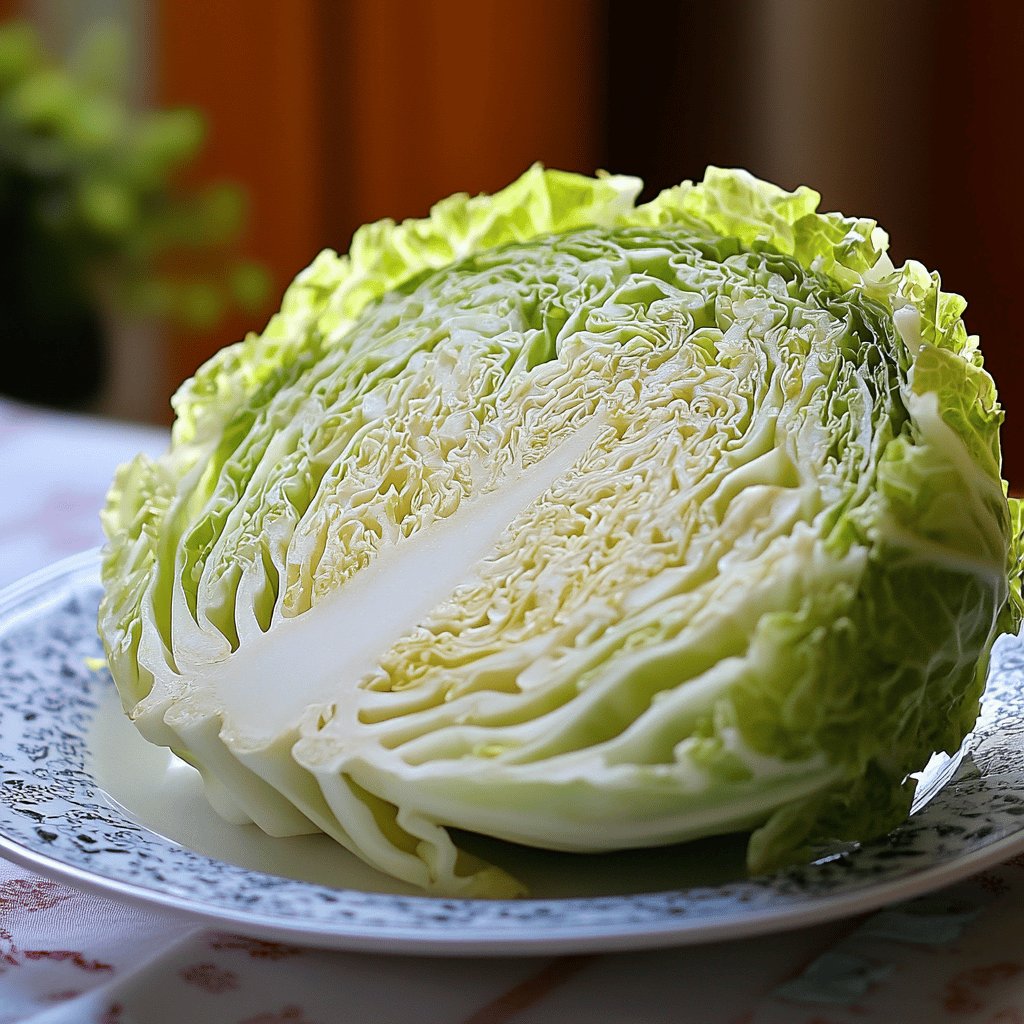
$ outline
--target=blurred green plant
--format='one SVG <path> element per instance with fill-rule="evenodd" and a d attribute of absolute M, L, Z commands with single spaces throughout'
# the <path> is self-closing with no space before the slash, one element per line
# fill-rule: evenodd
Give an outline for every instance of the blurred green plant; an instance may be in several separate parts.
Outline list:
<path fill-rule="evenodd" d="M 0 233 L 0 319 L 27 341 L 35 326 L 61 320 L 63 307 L 99 313 L 109 311 L 166 319 L 198 327 L 212 326 L 231 306 L 256 311 L 269 291 L 268 275 L 260 265 L 237 258 L 237 243 L 246 215 L 245 193 L 236 184 L 220 183 L 201 188 L 184 187 L 178 174 L 199 152 L 205 131 L 203 117 L 193 110 L 134 111 L 126 99 L 127 41 L 116 26 L 105 25 L 88 34 L 65 65 L 47 55 L 34 27 L 22 21 L 0 26 Z"/>

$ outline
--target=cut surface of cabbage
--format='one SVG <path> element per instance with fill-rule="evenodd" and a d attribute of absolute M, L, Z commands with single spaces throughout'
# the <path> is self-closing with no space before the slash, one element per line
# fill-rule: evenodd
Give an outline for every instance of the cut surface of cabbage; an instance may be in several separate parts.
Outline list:
<path fill-rule="evenodd" d="M 534 168 L 496 196 L 451 196 L 422 221 L 380 222 L 358 231 L 348 256 L 325 252 L 295 281 L 266 330 L 216 355 L 176 394 L 172 448 L 158 461 L 140 457 L 120 469 L 108 497 L 100 630 L 125 708 L 144 734 L 197 766 L 220 813 L 280 835 L 322 830 L 379 870 L 443 895 L 506 896 L 521 891 L 515 878 L 457 848 L 450 828 L 562 851 L 612 851 L 748 829 L 750 870 L 771 870 L 829 841 L 875 837 L 907 814 L 914 773 L 935 750 L 955 750 L 975 720 L 992 642 L 1019 623 L 1019 509 L 1000 480 L 998 401 L 956 297 L 916 262 L 894 269 L 875 223 L 819 212 L 811 189 L 788 193 L 740 171 L 714 170 L 637 207 L 637 179 L 591 178 Z"/>

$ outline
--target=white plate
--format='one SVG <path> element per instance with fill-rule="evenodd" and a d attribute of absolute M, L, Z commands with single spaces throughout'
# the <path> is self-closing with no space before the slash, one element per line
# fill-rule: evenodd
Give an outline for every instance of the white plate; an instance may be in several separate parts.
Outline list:
<path fill-rule="evenodd" d="M 861 912 L 950 883 L 1024 850 L 1024 696 L 1024 647 L 1019 639 L 1005 638 L 997 647 L 981 721 L 957 758 L 934 758 L 924 774 L 912 817 L 885 839 L 843 850 L 769 877 L 746 879 L 741 874 L 743 841 L 734 837 L 651 851 L 599 856 L 549 854 L 469 837 L 491 858 L 514 868 L 537 898 L 509 901 L 437 899 L 402 890 L 322 836 L 270 840 L 256 829 L 226 825 L 207 808 L 194 772 L 143 742 L 121 718 L 108 673 L 89 664 L 102 653 L 94 627 L 99 596 L 98 555 L 89 551 L 17 584 L 0 594 L 0 854 L 41 873 L 122 899 L 172 908 L 239 932 L 342 949 L 441 954 L 521 954 L 630 949 L 707 941 L 785 929 Z"/>

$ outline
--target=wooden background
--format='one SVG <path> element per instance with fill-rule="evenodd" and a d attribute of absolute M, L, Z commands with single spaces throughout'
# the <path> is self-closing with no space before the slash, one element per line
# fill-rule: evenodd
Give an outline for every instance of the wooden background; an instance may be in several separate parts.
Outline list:
<path fill-rule="evenodd" d="M 823 193 L 825 207 L 876 217 L 890 231 L 896 261 L 912 256 L 942 271 L 946 287 L 969 297 L 968 327 L 979 334 L 1008 411 L 1004 445 L 1007 474 L 1017 488 L 1024 487 L 1024 382 L 1015 351 L 1024 268 L 1024 205 L 1019 187 L 1024 76 L 1024 5 L 1002 0 L 716 0 L 362 0 L 150 0 L 144 21 L 153 101 L 200 106 L 210 121 L 210 141 L 196 175 L 241 179 L 250 191 L 253 213 L 246 249 L 271 267 L 275 288 L 268 315 L 288 281 L 325 245 L 344 250 L 354 227 L 371 218 L 421 215 L 444 194 L 500 188 L 534 161 L 589 172 L 598 167 L 645 176 L 650 192 L 703 172 L 705 164 L 740 165 L 789 187 L 808 182 Z M 263 323 L 251 318 L 230 320 L 212 333 L 171 336 L 165 350 L 163 395 L 215 349 Z M 77 0 L 0 0 L 0 18 L 19 9 L 53 20 Z M 167 416 L 162 401 L 151 416 Z"/>

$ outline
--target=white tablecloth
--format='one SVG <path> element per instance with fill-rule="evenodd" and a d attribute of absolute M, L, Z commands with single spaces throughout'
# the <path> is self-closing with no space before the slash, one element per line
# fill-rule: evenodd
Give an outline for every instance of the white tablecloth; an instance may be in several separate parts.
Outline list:
<path fill-rule="evenodd" d="M 0 859 L 0 1024 L 406 1024 L 557 1024 L 572 1020 L 599 1024 L 1024 1024 L 1024 856 L 920 901 L 863 917 L 756 939 L 643 953 L 534 959 L 424 959 L 326 952 L 212 932 L 183 917 L 133 908 L 33 876 Z M 141 449 L 156 455 L 167 444 L 164 431 L 31 410 L 0 399 L 0 585 L 102 540 L 96 515 L 115 465 Z"/>

